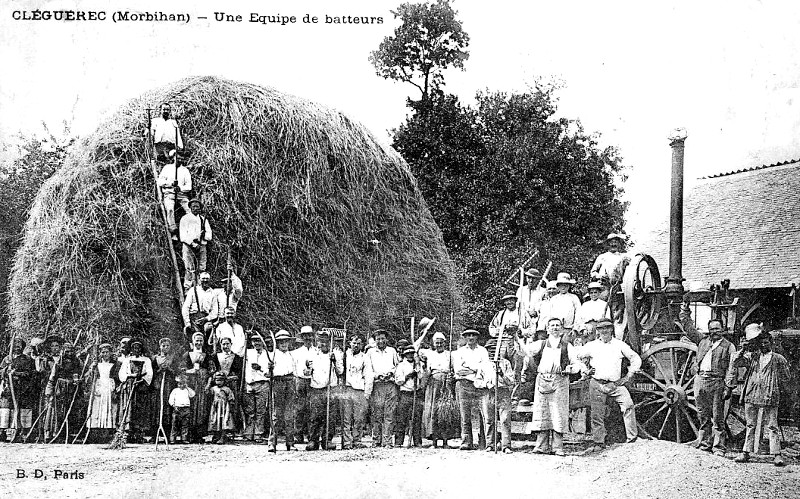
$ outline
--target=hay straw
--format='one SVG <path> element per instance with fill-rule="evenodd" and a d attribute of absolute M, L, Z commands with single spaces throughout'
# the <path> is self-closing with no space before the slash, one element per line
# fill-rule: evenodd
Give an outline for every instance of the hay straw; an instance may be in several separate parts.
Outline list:
<path fill-rule="evenodd" d="M 378 143 L 364 127 L 333 110 L 267 88 L 210 77 L 187 78 L 129 101 L 72 152 L 65 165 L 42 187 L 31 209 L 22 246 L 16 256 L 10 286 L 10 329 L 27 338 L 34 334 L 59 333 L 70 339 L 89 327 L 98 327 L 115 337 L 135 335 L 151 338 L 167 335 L 179 338 L 180 319 L 171 294 L 169 262 L 154 196 L 152 170 L 145 162 L 145 109 L 169 101 L 182 126 L 192 179 L 207 209 L 214 233 L 208 268 L 217 279 L 224 275 L 228 244 L 245 285 L 245 297 L 238 312 L 243 323 L 297 331 L 302 324 L 338 326 L 351 316 L 351 329 L 363 332 L 376 327 L 392 328 L 401 316 L 442 316 L 460 305 L 452 266 L 441 237 L 408 167 L 395 151 Z M 381 242 L 374 249 L 366 242 L 373 238 Z"/>

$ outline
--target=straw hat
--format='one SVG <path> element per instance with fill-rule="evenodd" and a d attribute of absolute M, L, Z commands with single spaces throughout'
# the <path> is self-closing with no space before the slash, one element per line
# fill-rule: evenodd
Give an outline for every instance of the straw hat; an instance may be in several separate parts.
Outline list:
<path fill-rule="evenodd" d="M 192 334 L 191 339 L 193 340 L 197 337 L 199 336 L 201 339 L 205 340 L 205 337 L 203 333 L 199 332 L 196 332 Z"/>
<path fill-rule="evenodd" d="M 525 275 L 529 277 L 542 277 L 541 273 L 538 269 L 532 268 L 524 272 Z"/>
<path fill-rule="evenodd" d="M 573 279 L 572 279 L 570 274 L 565 272 L 562 272 L 557 274 L 556 285 L 562 284 L 566 284 L 573 285 L 577 282 Z"/>
<path fill-rule="evenodd" d="M 441 332 L 437 332 L 433 335 L 432 340 L 432 341 L 436 341 L 437 339 L 446 340 L 446 339 L 445 335 Z"/>
<path fill-rule="evenodd" d="M 462 338 L 463 337 L 471 335 L 479 336 L 479 332 L 477 330 L 473 329 L 465 329 L 461 334 Z"/>
<path fill-rule="evenodd" d="M 603 291 L 604 287 L 599 281 L 592 281 L 594 282 L 590 282 L 588 286 L 588 290 L 589 290 L 595 289 Z"/>
<path fill-rule="evenodd" d="M 402 355 L 404 356 L 408 354 L 414 354 L 417 352 L 416 351 L 413 346 L 409 345 L 402 349 Z"/>
<path fill-rule="evenodd" d="M 614 327 L 614 323 L 609 319 L 607 318 L 602 318 L 596 322 L 596 328 L 609 327 Z"/>
<path fill-rule="evenodd" d="M 276 333 L 275 338 L 275 340 L 278 341 L 285 340 L 289 340 L 291 339 L 291 335 L 285 330 L 280 330 Z"/>
<path fill-rule="evenodd" d="M 606 241 L 609 242 L 612 240 L 616 239 L 623 243 L 625 242 L 626 238 L 627 237 L 623 234 L 619 233 L 609 233 L 606 238 Z"/>
<path fill-rule="evenodd" d="M 512 299 L 516 301 L 518 299 L 516 295 L 512 294 L 507 294 L 503 296 L 500 301 L 504 303 L 505 303 L 506 300 Z"/>
<path fill-rule="evenodd" d="M 201 207 L 203 206 L 202 202 L 197 198 L 192 198 L 188 203 L 188 204 L 190 207 L 194 204 L 196 204 L 200 206 Z"/>
<path fill-rule="evenodd" d="M 199 279 L 202 280 L 206 279 L 210 281 L 211 277 L 210 273 L 206 272 L 203 272 L 199 274 Z"/>
<path fill-rule="evenodd" d="M 311 326 L 305 325 L 307 326 L 302 326 L 300 330 L 300 334 L 301 336 L 308 335 L 313 335 L 314 333 L 313 329 Z"/>

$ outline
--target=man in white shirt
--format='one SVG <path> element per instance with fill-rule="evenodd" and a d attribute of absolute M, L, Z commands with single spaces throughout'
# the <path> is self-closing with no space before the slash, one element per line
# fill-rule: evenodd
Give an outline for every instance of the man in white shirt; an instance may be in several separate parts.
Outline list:
<path fill-rule="evenodd" d="M 603 318 L 610 318 L 610 315 L 606 300 L 599 299 L 604 288 L 600 282 L 594 281 L 588 284 L 589 299 L 582 304 L 579 310 L 578 316 L 575 321 L 574 329 L 582 334 L 594 332 L 588 330 L 589 321 L 598 321 Z"/>
<path fill-rule="evenodd" d="M 326 422 L 329 388 L 338 385 L 338 378 L 343 372 L 343 357 L 340 350 L 330 351 L 330 333 L 320 330 L 317 334 L 317 348 L 316 355 L 311 358 L 311 374 L 309 394 L 310 418 L 310 429 L 309 440 L 306 450 L 310 451 L 319 449 L 328 450 L 331 434 L 326 434 Z M 328 430 L 333 430 L 332 425 Z"/>
<path fill-rule="evenodd" d="M 365 396 L 370 402 L 373 437 L 373 446 L 393 447 L 393 427 L 398 398 L 398 389 L 394 381 L 394 372 L 399 360 L 397 353 L 394 348 L 388 346 L 388 339 L 386 331 L 378 330 L 373 333 L 376 345 L 366 352 L 365 367 Z"/>
<path fill-rule="evenodd" d="M 182 243 L 182 257 L 185 268 L 184 288 L 189 288 L 195 281 L 195 271 L 202 273 L 206 270 L 207 254 L 207 243 L 212 240 L 212 234 L 211 227 L 204 213 L 202 203 L 197 199 L 192 199 L 189 203 L 190 213 L 183 216 L 180 221 L 180 239 Z"/>
<path fill-rule="evenodd" d="M 724 456 L 726 451 L 725 407 L 725 378 L 731 363 L 736 355 L 736 349 L 733 344 L 722 336 L 724 332 L 723 323 L 717 319 L 712 319 L 707 323 L 708 335 L 699 342 L 694 369 L 696 373 L 694 383 L 696 403 L 700 418 L 700 423 L 698 433 L 698 448 L 705 451 L 713 452 L 717 455 Z"/>
<path fill-rule="evenodd" d="M 183 144 L 181 134 L 176 120 L 171 117 L 171 106 L 165 102 L 161 107 L 161 116 L 154 118 L 151 122 L 149 131 L 152 136 L 155 148 L 157 162 L 162 165 L 170 162 L 171 158 L 177 156 L 177 149 L 183 149 Z"/>
<path fill-rule="evenodd" d="M 547 323 L 551 319 L 556 318 L 561 320 L 563 328 L 569 333 L 573 329 L 576 317 L 581 306 L 581 302 L 577 295 L 570 293 L 572 286 L 577 282 L 571 278 L 570 273 L 562 272 L 557 274 L 556 284 L 557 294 L 551 297 L 548 302 L 547 317 Z"/>
<path fill-rule="evenodd" d="M 512 337 L 516 335 L 519 330 L 524 337 L 528 337 L 532 335 L 532 322 L 527 312 L 522 307 L 518 306 L 518 300 L 516 295 L 507 294 L 501 298 L 504 308 L 496 313 L 489 325 L 489 333 L 491 337 L 498 337 L 501 332 L 507 337 Z"/>
<path fill-rule="evenodd" d="M 161 189 L 163 198 L 162 199 L 166 214 L 168 226 L 174 240 L 178 239 L 178 233 L 175 219 L 176 201 L 180 203 L 184 213 L 189 213 L 189 200 L 188 196 L 192 188 L 192 181 L 190 172 L 185 166 L 181 165 L 177 168 L 177 175 L 175 164 L 170 162 L 163 167 L 157 179 L 157 185 Z"/>
<path fill-rule="evenodd" d="M 625 269 L 630 260 L 630 256 L 623 251 L 626 237 L 622 234 L 611 233 L 606 237 L 607 251 L 597 257 L 590 271 L 590 278 L 601 282 L 609 287 L 607 297 L 603 296 L 608 301 L 612 318 L 617 325 L 616 336 L 620 338 L 624 331 L 620 326 L 624 312 L 624 296 L 619 291 Z"/>
<path fill-rule="evenodd" d="M 478 373 L 486 369 L 491 369 L 488 353 L 484 347 L 477 344 L 479 332 L 473 329 L 467 329 L 461 333 L 466 340 L 465 345 L 457 349 L 453 356 L 453 366 L 455 374 L 456 394 L 459 405 L 461 420 L 461 433 L 462 441 L 460 450 L 473 450 L 472 418 L 474 413 L 479 412 L 486 423 L 489 417 L 489 403 L 488 389 L 484 387 L 476 387 L 475 383 Z"/>
<path fill-rule="evenodd" d="M 606 414 L 606 403 L 608 398 L 612 398 L 620 407 L 623 417 L 628 443 L 635 441 L 638 434 L 634 405 L 626 385 L 641 367 L 641 358 L 624 342 L 614 337 L 614 326 L 611 320 L 604 318 L 599 321 L 596 326 L 599 337 L 580 348 L 578 355 L 589 366 L 588 373 L 592 376 L 590 383 L 591 420 L 594 445 L 593 450 L 600 450 L 605 444 L 606 431 L 604 421 Z M 622 377 L 621 370 L 624 357 L 630 361 L 627 374 Z"/>
<path fill-rule="evenodd" d="M 211 277 L 209 273 L 204 272 L 200 274 L 199 284 L 188 289 L 186 295 L 182 308 L 182 316 L 185 328 L 197 332 L 203 333 L 208 340 L 212 330 L 215 316 L 216 296 L 215 292 L 211 287 Z"/>
<path fill-rule="evenodd" d="M 291 352 L 295 361 L 296 404 L 295 413 L 295 443 L 303 443 L 304 437 L 309 435 L 309 416 L 310 412 L 309 403 L 309 394 L 311 374 L 310 366 L 310 362 L 316 355 L 317 349 L 314 343 L 314 332 L 312 326 L 303 326 L 300 331 L 299 335 L 302 340 L 303 344 Z"/>
<path fill-rule="evenodd" d="M 357 448 L 362 446 L 361 442 L 362 430 L 365 423 L 367 408 L 367 399 L 364 392 L 365 384 L 365 355 L 363 349 L 364 342 L 362 334 L 354 334 L 350 341 L 350 348 L 346 353 L 346 384 L 342 401 L 343 405 L 343 422 L 344 426 L 343 437 L 343 449 Z"/>
<path fill-rule="evenodd" d="M 233 272 L 231 270 L 230 287 L 230 294 L 227 290 L 227 287 L 215 288 L 217 305 L 216 305 L 215 309 L 221 312 L 230 307 L 236 310 L 243 295 L 243 287 L 241 279 Z"/>
<path fill-rule="evenodd" d="M 277 347 L 274 352 L 274 358 L 271 368 L 272 376 L 274 409 L 271 415 L 268 452 L 276 452 L 277 438 L 277 429 L 279 422 L 283 422 L 287 450 L 295 450 L 293 439 L 294 428 L 295 388 L 294 374 L 295 370 L 295 360 L 289 349 L 289 345 L 292 338 L 287 330 L 279 330 L 275 336 Z"/>
<path fill-rule="evenodd" d="M 532 319 L 536 319 L 542 302 L 546 294 L 546 282 L 538 269 L 533 268 L 524 272 L 525 276 L 526 284 L 519 287 L 516 293 L 518 300 L 518 306 L 529 315 Z"/>
<path fill-rule="evenodd" d="M 247 423 L 243 435 L 260 443 L 265 431 L 266 414 L 269 396 L 269 357 L 263 341 L 258 333 L 253 333 L 250 338 L 253 348 L 246 351 L 245 379 L 246 385 L 244 398 L 244 408 L 247 419 Z"/>
<path fill-rule="evenodd" d="M 408 428 L 411 428 L 410 447 L 420 447 L 422 443 L 421 421 L 423 413 L 424 397 L 424 387 L 426 380 L 425 373 L 415 360 L 416 352 L 415 348 L 410 345 L 403 349 L 403 360 L 395 367 L 395 382 L 399 387 L 398 406 L 395 423 L 395 446 L 402 446 Z"/>
<path fill-rule="evenodd" d="M 225 321 L 217 327 L 216 332 L 217 341 L 221 341 L 224 337 L 231 340 L 231 349 L 233 353 L 240 357 L 244 356 L 246 345 L 246 336 L 243 327 L 239 324 L 235 322 L 236 318 L 236 310 L 228 307 L 225 311 Z"/>

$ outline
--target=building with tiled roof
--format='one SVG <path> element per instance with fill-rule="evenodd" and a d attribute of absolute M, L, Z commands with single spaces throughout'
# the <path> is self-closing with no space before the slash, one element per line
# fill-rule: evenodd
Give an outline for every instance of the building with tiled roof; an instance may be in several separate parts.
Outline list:
<path fill-rule="evenodd" d="M 792 303 L 789 291 L 792 284 L 800 284 L 800 159 L 792 161 L 723 173 L 703 178 L 684 195 L 683 259 L 683 277 L 688 281 L 699 281 L 706 285 L 717 284 L 724 279 L 730 279 L 730 288 L 744 298 L 743 303 L 747 310 L 755 306 L 753 318 L 761 318 L 772 323 L 773 327 L 780 326 L 792 312 Z M 667 275 L 669 258 L 669 220 L 664 220 L 632 250 L 647 253 L 654 257 L 663 276 Z"/>

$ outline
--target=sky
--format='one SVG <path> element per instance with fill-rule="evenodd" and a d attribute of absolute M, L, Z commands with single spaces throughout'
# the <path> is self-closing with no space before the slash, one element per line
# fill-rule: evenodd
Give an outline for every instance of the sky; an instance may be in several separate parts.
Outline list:
<path fill-rule="evenodd" d="M 445 89 L 469 104 L 479 90 L 524 91 L 539 77 L 563 83 L 558 95 L 560 116 L 580 120 L 586 131 L 597 135 L 600 145 L 617 147 L 628 169 L 625 199 L 630 202 L 625 229 L 635 240 L 668 216 L 670 153 L 667 137 L 674 127 L 687 129 L 685 164 L 687 189 L 697 177 L 800 157 L 800 3 L 780 1 L 689 1 L 655 2 L 627 1 L 514 1 L 470 2 L 458 0 L 452 2 L 471 40 L 465 71 L 447 71 Z M 389 142 L 390 130 L 405 120 L 405 97 L 417 97 L 412 86 L 378 78 L 368 60 L 369 53 L 399 24 L 390 12 L 400 0 L 303 1 L 115 0 L 32 1 L 4 0 L 0 9 L 0 141 L 11 142 L 18 133 L 38 133 L 43 121 L 56 131 L 65 119 L 77 134 L 87 135 L 122 102 L 146 90 L 190 75 L 213 75 L 265 85 L 336 108 L 367 126 L 379 139 Z M 51 10 L 136 11 L 190 13 L 190 23 L 15 21 L 15 11 Z M 383 24 L 324 24 L 324 16 L 382 16 Z M 297 16 L 297 23 L 282 26 L 247 22 L 251 14 Z M 215 22 L 214 12 L 241 15 L 244 22 Z M 302 24 L 304 14 L 319 16 L 319 24 Z"/>

